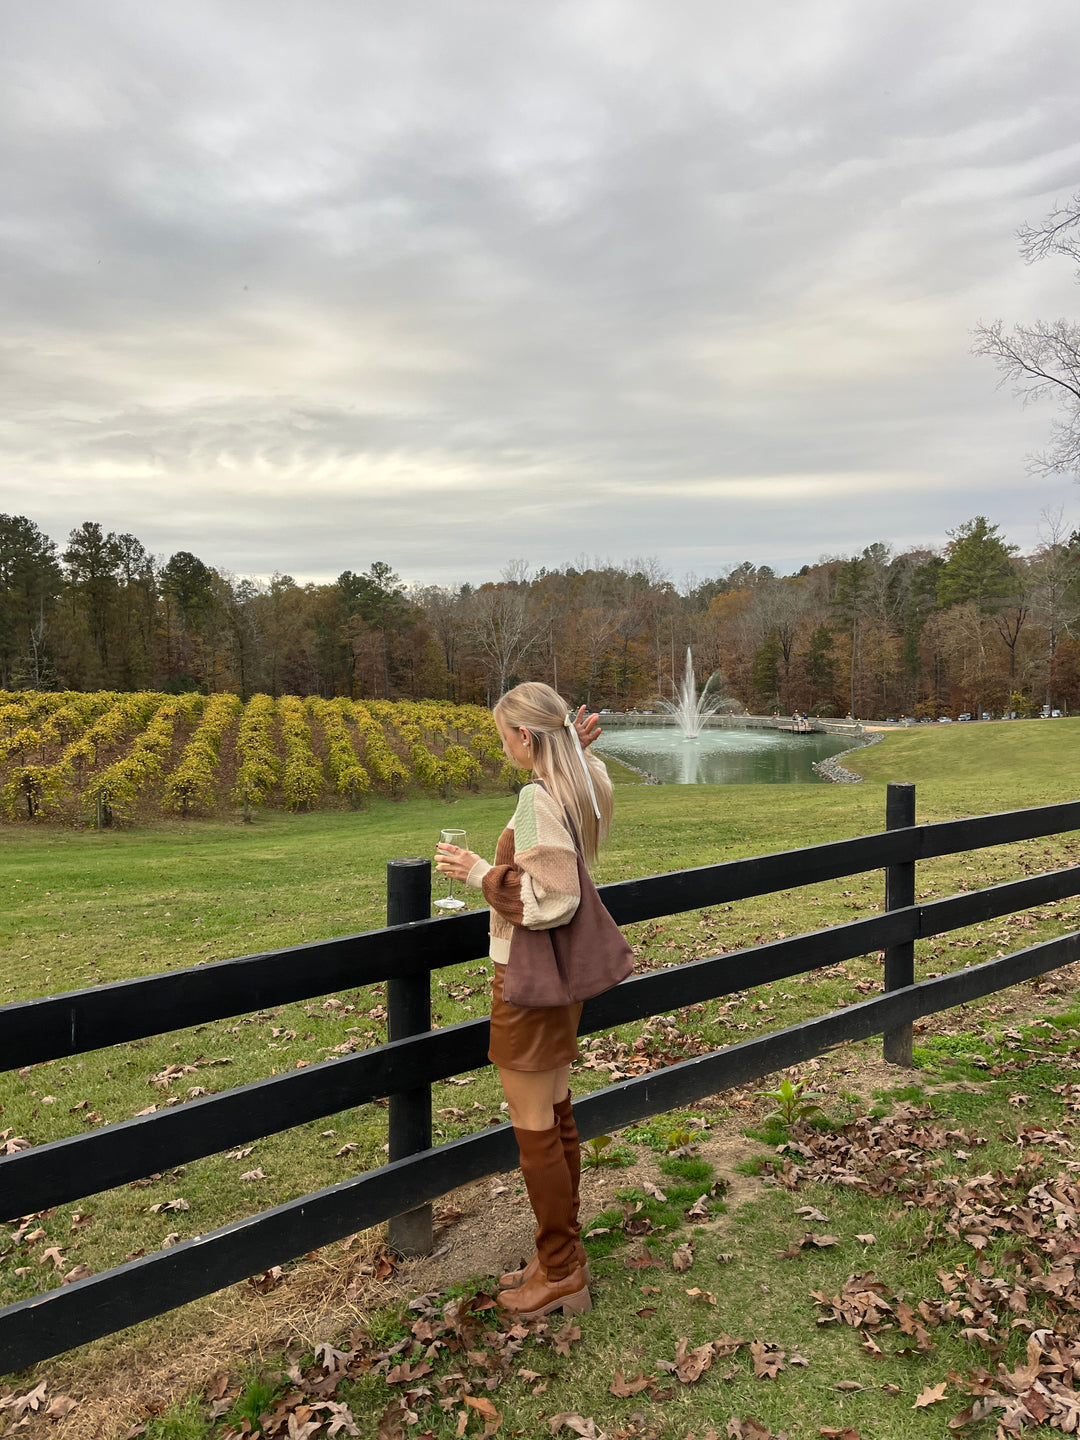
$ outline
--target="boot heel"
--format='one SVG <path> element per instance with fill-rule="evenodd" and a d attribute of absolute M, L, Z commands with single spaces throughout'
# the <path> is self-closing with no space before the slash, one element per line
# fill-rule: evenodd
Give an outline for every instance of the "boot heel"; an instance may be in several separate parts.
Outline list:
<path fill-rule="evenodd" d="M 590 1291 L 587 1286 L 580 1291 L 564 1299 L 561 1307 L 564 1314 L 575 1313 L 587 1313 L 593 1308 Z"/>

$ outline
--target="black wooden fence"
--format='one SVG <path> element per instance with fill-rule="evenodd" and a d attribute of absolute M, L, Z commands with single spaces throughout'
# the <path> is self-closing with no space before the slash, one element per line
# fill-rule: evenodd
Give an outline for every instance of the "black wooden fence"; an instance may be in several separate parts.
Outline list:
<path fill-rule="evenodd" d="M 429 972 L 486 954 L 487 913 L 474 912 L 451 918 L 424 918 L 366 933 L 0 1007 L 0 1068 L 11 1069 L 349 988 L 390 980 L 390 1038 L 386 1044 L 0 1159 L 0 1217 L 26 1216 L 378 1098 L 392 1097 L 391 1159 L 387 1165 L 145 1257 L 0 1309 L 0 1374 L 9 1373 L 202 1296 L 371 1225 L 422 1207 L 446 1191 L 517 1163 L 509 1124 L 430 1147 L 430 1085 L 486 1063 L 487 1019 L 429 1030 Z M 607 885 L 601 894 L 620 925 L 885 868 L 887 910 L 843 925 L 636 976 L 585 1006 L 581 1029 L 587 1034 L 870 953 L 885 952 L 885 994 L 594 1092 L 574 1102 L 579 1128 L 586 1139 L 810 1058 L 842 1042 L 884 1033 L 896 1059 L 909 1054 L 911 1022 L 1080 959 L 1079 932 L 935 979 L 913 983 L 914 941 L 1080 893 L 1080 866 L 1046 873 L 921 904 L 914 903 L 913 871 L 917 861 L 1080 829 L 1080 801 L 928 825 L 914 825 L 914 787 L 890 785 L 886 832 L 828 844 Z M 390 919 L 401 921 L 427 900 L 431 875 L 426 861 L 400 862 L 410 877 L 392 900 Z"/>

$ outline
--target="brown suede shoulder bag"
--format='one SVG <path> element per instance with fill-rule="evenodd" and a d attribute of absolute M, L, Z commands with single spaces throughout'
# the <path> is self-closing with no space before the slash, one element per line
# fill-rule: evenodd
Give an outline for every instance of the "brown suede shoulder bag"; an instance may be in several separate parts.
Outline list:
<path fill-rule="evenodd" d="M 522 1008 L 545 1008 L 577 1003 L 608 991 L 629 976 L 633 969 L 633 951 L 604 905 L 586 866 L 574 827 L 567 816 L 568 827 L 574 837 L 580 896 L 578 908 L 566 924 L 548 929 L 529 929 L 515 925 L 503 982 L 504 1002 Z"/>

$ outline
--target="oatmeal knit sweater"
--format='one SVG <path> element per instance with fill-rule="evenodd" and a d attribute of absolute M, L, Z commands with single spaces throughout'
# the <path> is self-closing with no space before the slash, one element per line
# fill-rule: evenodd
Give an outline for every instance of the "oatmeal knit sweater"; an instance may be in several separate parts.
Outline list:
<path fill-rule="evenodd" d="M 549 929 L 570 921 L 580 901 L 575 845 L 561 805 L 538 784 L 527 784 L 521 789 L 515 813 L 499 839 L 493 866 L 481 858 L 471 869 L 466 883 L 481 890 L 490 906 L 490 957 L 496 964 L 507 963 L 514 925 L 530 929 Z"/>

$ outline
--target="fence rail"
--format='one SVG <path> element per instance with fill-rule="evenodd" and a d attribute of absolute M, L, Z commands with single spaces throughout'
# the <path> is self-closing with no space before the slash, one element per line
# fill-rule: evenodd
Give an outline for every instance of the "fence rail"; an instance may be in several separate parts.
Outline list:
<path fill-rule="evenodd" d="M 0 1051 L 6 1069 L 341 989 L 391 979 L 391 1038 L 384 1045 L 0 1159 L 0 1217 L 33 1213 L 385 1095 L 391 1098 L 391 1163 L 129 1264 L 0 1309 L 0 1373 L 14 1371 L 193 1299 L 373 1224 L 412 1214 L 411 1235 L 424 1234 L 425 1206 L 447 1190 L 514 1164 L 516 1153 L 509 1125 L 430 1147 L 430 1084 L 485 1064 L 488 1022 L 478 1019 L 431 1032 L 423 1001 L 429 971 L 476 958 L 486 947 L 485 915 L 392 925 L 377 931 L 0 1008 Z M 920 904 L 910 903 L 916 861 L 1080 828 L 1080 801 L 932 825 L 896 824 L 913 816 L 913 787 L 889 786 L 888 830 L 881 834 L 606 886 L 600 892 L 620 924 L 886 868 L 888 910 L 820 931 L 640 975 L 584 1006 L 581 1030 L 586 1034 L 877 951 L 886 952 L 886 994 L 592 1093 L 574 1103 L 585 1139 L 802 1060 L 842 1042 L 880 1033 L 909 1043 L 913 1019 L 974 999 L 1080 958 L 1080 933 L 1070 935 L 916 985 L 907 970 L 916 940 L 1080 894 L 1080 867 L 1050 872 Z M 391 900 L 391 919 L 427 907 L 428 862 L 404 861 L 410 893 Z"/>
<path fill-rule="evenodd" d="M 487 917 L 482 911 L 449 918 L 430 919 L 43 998 L 0 1006 L 0 1069 L 10 1069 L 293 1002 L 471 961 L 487 952 Z M 613 917 L 621 925 L 985 847 L 1080 829 L 1080 800 L 1056 805 L 895 829 L 847 840 L 604 885 L 600 892 Z"/>

